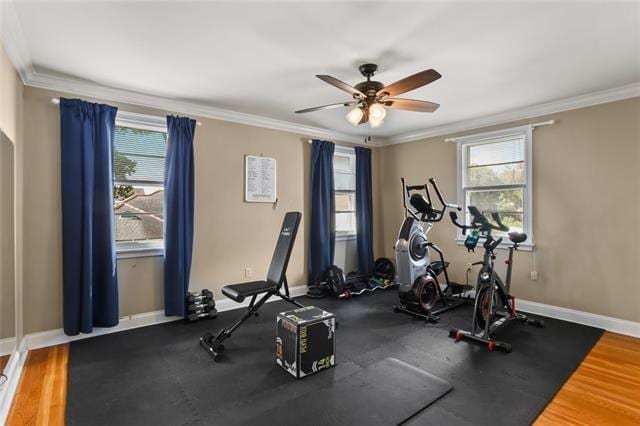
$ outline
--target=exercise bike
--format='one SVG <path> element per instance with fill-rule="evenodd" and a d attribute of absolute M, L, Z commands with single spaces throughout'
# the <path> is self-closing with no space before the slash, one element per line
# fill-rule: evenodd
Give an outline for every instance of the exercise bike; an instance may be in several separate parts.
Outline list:
<path fill-rule="evenodd" d="M 432 322 L 438 322 L 439 314 L 460 306 L 471 300 L 462 295 L 473 287 L 451 282 L 447 271 L 449 263 L 445 262 L 443 253 L 434 243 L 429 241 L 427 235 L 435 223 L 443 219 L 448 208 L 462 210 L 457 205 L 446 203 L 434 179 L 430 178 L 427 184 L 411 186 L 402 177 L 403 204 L 405 212 L 405 217 L 394 248 L 398 273 L 397 281 L 400 301 L 400 305 L 393 306 L 395 312 L 402 312 Z M 440 209 L 435 209 L 428 184 L 432 186 L 441 205 Z M 439 260 L 431 261 L 430 248 L 439 254 Z M 438 280 L 440 273 L 443 273 L 446 286 L 442 289 Z"/>
<path fill-rule="evenodd" d="M 459 224 L 456 212 L 450 212 L 451 220 L 457 227 L 461 228 L 464 235 L 468 229 L 473 231 L 465 238 L 465 245 L 469 251 L 473 252 L 481 237 L 485 238 L 483 245 L 484 251 L 483 260 L 472 265 L 482 265 L 478 275 L 471 330 L 454 329 L 450 330 L 449 336 L 457 341 L 464 340 L 474 341 L 487 344 L 489 351 L 496 349 L 505 352 L 511 352 L 512 348 L 511 344 L 497 340 L 493 336 L 501 328 L 514 321 L 538 327 L 544 327 L 543 320 L 534 319 L 516 311 L 515 297 L 510 294 L 510 290 L 513 261 L 513 254 L 521 243 L 526 242 L 527 234 L 512 231 L 507 234 L 512 244 L 508 249 L 506 280 L 503 282 L 495 269 L 495 250 L 503 241 L 502 237 L 494 239 L 491 234 L 493 230 L 508 232 L 510 228 L 502 223 L 499 214 L 495 212 L 490 213 L 495 224 L 490 222 L 482 212 L 475 206 L 469 206 L 468 209 L 472 217 L 471 225 Z"/>

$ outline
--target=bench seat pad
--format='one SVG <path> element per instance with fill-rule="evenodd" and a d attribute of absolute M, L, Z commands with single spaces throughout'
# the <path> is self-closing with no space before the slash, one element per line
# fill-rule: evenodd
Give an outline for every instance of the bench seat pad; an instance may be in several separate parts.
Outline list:
<path fill-rule="evenodd" d="M 228 285 L 222 288 L 222 293 L 226 296 L 238 302 L 243 302 L 246 297 L 268 292 L 276 289 L 276 285 L 268 283 L 267 281 L 253 281 L 255 282 L 250 282 Z"/>

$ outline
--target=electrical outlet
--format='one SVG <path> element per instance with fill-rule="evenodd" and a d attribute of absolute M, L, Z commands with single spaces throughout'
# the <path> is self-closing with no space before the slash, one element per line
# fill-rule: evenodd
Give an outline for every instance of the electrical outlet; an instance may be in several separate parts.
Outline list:
<path fill-rule="evenodd" d="M 538 272 L 536 271 L 531 271 L 530 275 L 530 279 L 533 281 L 537 281 L 538 279 Z"/>
<path fill-rule="evenodd" d="M 245 277 L 248 278 L 252 277 L 252 269 L 250 267 L 246 267 L 244 273 L 245 271 Z"/>

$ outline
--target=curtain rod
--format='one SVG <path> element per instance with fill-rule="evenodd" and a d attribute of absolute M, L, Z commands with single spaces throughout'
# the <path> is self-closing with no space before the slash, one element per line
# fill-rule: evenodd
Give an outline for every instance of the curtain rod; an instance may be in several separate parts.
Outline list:
<path fill-rule="evenodd" d="M 555 119 L 551 119 L 546 121 L 528 124 L 533 130 L 537 127 L 551 125 L 555 124 Z M 456 138 L 447 138 L 446 137 L 445 142 L 456 142 L 458 139 L 466 137 L 464 136 Z"/>
<path fill-rule="evenodd" d="M 58 98 L 52 98 L 51 101 L 51 103 L 55 105 L 59 105 L 60 101 L 60 99 Z M 197 121 L 197 126 L 201 126 L 203 124 L 199 121 Z"/>
<path fill-rule="evenodd" d="M 349 148 L 353 148 L 353 146 L 349 145 L 343 145 L 334 142 L 335 145 L 340 147 Z M 307 142 L 308 144 L 312 144 L 313 143 L 313 139 L 308 139 Z M 367 136 L 368 142 L 370 142 L 370 138 L 368 137 Z M 364 142 L 367 143 L 367 141 Z"/>

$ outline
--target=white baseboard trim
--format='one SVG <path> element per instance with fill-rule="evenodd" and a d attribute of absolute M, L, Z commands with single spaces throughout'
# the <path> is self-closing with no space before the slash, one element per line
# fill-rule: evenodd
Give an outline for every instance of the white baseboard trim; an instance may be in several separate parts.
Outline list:
<path fill-rule="evenodd" d="M 19 350 L 12 354 L 3 372 L 7 377 L 7 381 L 0 386 L 0 424 L 5 424 L 8 415 L 10 410 L 14 395 L 17 389 L 28 352 L 24 340 L 22 340 Z"/>
<path fill-rule="evenodd" d="M 118 332 L 182 319 L 182 317 L 168 317 L 164 315 L 164 311 L 155 311 L 151 312 L 133 315 L 121 318 L 118 326 L 107 328 L 94 328 L 94 332 L 87 334 L 80 334 L 73 336 L 64 335 L 63 329 L 58 329 L 28 334 L 23 337 L 26 344 L 26 349 L 31 350 L 66 343 L 74 341 Z M 216 309 L 220 312 L 236 309 L 248 306 L 250 300 L 246 300 L 242 303 L 237 303 L 229 299 L 225 298 L 220 300 L 216 300 Z M 306 294 L 307 286 L 297 286 L 290 289 L 290 293 L 292 297 L 296 297 Z M 280 300 L 279 298 L 273 297 L 267 303 Z"/>
<path fill-rule="evenodd" d="M 640 323 L 597 314 L 525 300 L 517 299 L 517 309 L 530 313 L 604 329 L 613 332 L 635 337 L 640 337 Z M 147 313 L 132 315 L 121 319 L 117 326 L 109 328 L 96 328 L 93 333 L 70 336 L 65 335 L 62 329 L 58 329 L 29 334 L 24 337 L 23 342 L 29 350 L 66 343 L 73 341 L 126 330 L 158 324 L 183 319 L 179 317 L 166 317 L 163 311 L 155 311 Z M 219 312 L 223 312 L 248 306 L 249 299 L 240 304 L 226 298 L 216 301 L 216 307 Z M 297 286 L 290 289 L 291 297 L 298 297 L 306 294 L 307 286 Z M 278 298 L 271 298 L 268 303 L 279 300 Z"/>
<path fill-rule="evenodd" d="M 14 351 L 15 347 L 14 348 L 16 340 L 15 337 L 10 337 L 8 338 L 0 339 L 0 356 L 3 356 L 11 354 Z"/>
<path fill-rule="evenodd" d="M 636 322 L 572 309 L 519 299 L 516 299 L 516 309 L 526 312 L 585 325 L 604 329 L 611 332 L 622 334 L 634 337 L 640 338 L 640 322 Z"/>

